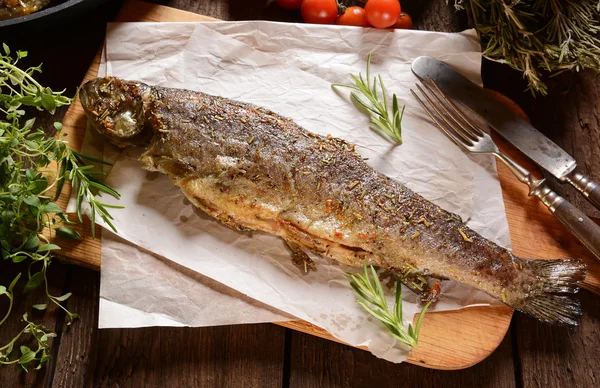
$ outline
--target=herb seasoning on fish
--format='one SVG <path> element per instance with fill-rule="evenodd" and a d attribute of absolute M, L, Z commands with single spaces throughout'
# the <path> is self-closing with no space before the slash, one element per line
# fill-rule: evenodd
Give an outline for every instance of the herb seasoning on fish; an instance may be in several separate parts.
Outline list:
<path fill-rule="evenodd" d="M 577 292 L 586 272 L 585 265 L 577 260 L 528 260 L 515 257 L 511 252 L 482 237 L 453 215 L 397 182 L 369 167 L 347 142 L 331 137 L 324 137 L 308 132 L 290 120 L 263 108 L 193 91 L 152 86 L 111 77 L 91 80 L 80 89 L 80 101 L 93 127 L 118 146 L 137 145 L 147 147 L 140 160 L 145 169 L 166 173 L 193 204 L 230 227 L 265 231 L 282 237 L 307 269 L 312 265 L 300 251 L 307 250 L 352 266 L 361 267 L 365 261 L 391 272 L 404 273 L 409 269 L 453 279 L 482 290 L 512 307 L 547 322 L 576 325 L 581 312 L 579 301 L 571 295 Z"/>

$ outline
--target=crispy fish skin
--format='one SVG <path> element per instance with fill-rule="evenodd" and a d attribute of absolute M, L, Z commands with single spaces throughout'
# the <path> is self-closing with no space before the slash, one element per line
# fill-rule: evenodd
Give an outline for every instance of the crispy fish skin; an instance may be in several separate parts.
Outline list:
<path fill-rule="evenodd" d="M 555 295 L 559 293 L 574 294 L 585 277 L 586 266 L 577 260 L 526 260 L 515 257 L 511 252 L 484 238 L 464 224 L 459 217 L 439 207 L 399 183 L 369 167 L 355 150 L 354 146 L 340 139 L 310 133 L 289 119 L 257 106 L 188 90 L 153 87 L 140 83 L 105 77 L 87 82 L 80 91 L 82 105 L 93 127 L 121 146 L 150 143 L 140 159 L 144 169 L 167 173 L 193 204 L 230 227 L 265 231 L 321 255 L 352 266 L 361 266 L 366 261 L 391 271 L 411 266 L 424 272 L 450 278 L 482 290 L 512 307 L 548 322 L 576 325 L 581 312 L 579 301 L 572 296 Z"/>

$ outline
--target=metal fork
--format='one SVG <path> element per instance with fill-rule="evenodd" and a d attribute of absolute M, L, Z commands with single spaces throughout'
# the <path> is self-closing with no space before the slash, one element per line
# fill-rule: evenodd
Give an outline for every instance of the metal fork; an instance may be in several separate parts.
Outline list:
<path fill-rule="evenodd" d="M 499 150 L 492 138 L 464 114 L 454 103 L 438 86 L 433 79 L 429 78 L 429 83 L 422 82 L 426 92 L 418 83 L 416 86 L 422 95 L 423 99 L 411 88 L 411 92 L 423 108 L 447 137 L 465 151 L 473 153 L 493 154 L 504 163 L 517 178 L 529 186 L 529 195 L 539 198 L 570 232 L 600 260 L 600 227 L 582 212 L 562 197 L 557 194 L 548 187 L 545 179 L 535 179 L 530 172 Z"/>

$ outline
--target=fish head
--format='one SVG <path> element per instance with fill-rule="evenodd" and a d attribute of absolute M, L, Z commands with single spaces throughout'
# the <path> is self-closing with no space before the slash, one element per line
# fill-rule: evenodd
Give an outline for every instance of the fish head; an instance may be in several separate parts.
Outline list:
<path fill-rule="evenodd" d="M 145 107 L 144 101 L 150 100 L 151 88 L 147 85 L 138 82 L 122 80 L 115 77 L 108 76 L 94 79 L 87 82 L 79 89 L 79 98 L 89 124 L 97 131 L 113 143 L 121 147 L 132 145 L 146 145 L 151 137 L 151 131 L 145 123 Z"/>

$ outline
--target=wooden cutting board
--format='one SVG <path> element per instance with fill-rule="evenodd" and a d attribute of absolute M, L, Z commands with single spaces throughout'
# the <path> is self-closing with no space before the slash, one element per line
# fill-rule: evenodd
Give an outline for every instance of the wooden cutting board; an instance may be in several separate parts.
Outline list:
<path fill-rule="evenodd" d="M 509 327 L 513 312 L 511 308 L 504 306 L 470 308 L 457 311 L 427 313 L 421 330 L 419 346 L 411 352 L 408 362 L 414 364 L 436 369 L 462 369 L 478 363 L 493 352 L 502 341 Z M 538 200 L 527 197 L 527 187 L 518 181 L 502 164 L 498 168 L 514 251 L 519 256 L 529 258 L 584 258 L 589 264 L 590 272 L 584 287 L 600 294 L 600 267 L 582 245 L 577 242 Z M 163 6 L 131 0 L 124 4 L 116 21 L 125 22 L 216 22 L 220 20 Z M 83 241 L 68 245 L 61 241 L 62 255 L 68 262 L 100 270 L 101 250 L 101 238 L 92 239 L 88 222 L 78 227 L 81 234 L 85 237 Z M 86 126 L 86 120 L 79 101 L 75 101 L 68 110 L 63 123 L 71 146 L 78 150 L 81 146 Z M 276 324 L 328 339 L 340 342 L 320 328 L 301 320 Z M 500 147 L 531 171 L 536 167 L 499 138 L 495 138 Z M 99 54 L 90 67 L 83 83 L 97 75 L 100 58 Z M 524 116 L 520 108 L 502 95 L 496 96 Z M 60 205 L 66 206 L 69 193 L 67 189 L 60 200 Z M 100 235 L 98 228 L 96 235 Z"/>

